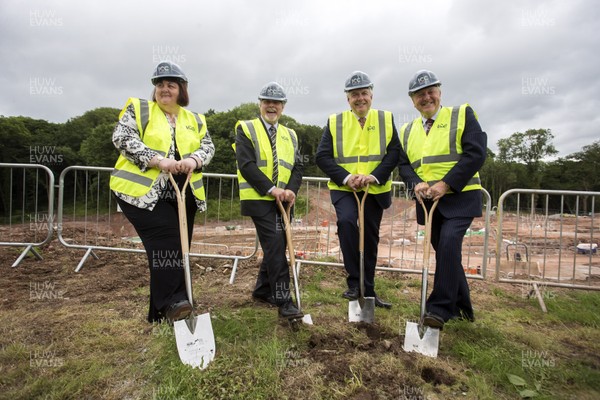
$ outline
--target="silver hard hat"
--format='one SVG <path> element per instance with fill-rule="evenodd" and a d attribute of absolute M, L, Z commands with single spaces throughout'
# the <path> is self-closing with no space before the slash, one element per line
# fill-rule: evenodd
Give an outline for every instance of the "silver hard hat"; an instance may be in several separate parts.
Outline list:
<path fill-rule="evenodd" d="M 373 84 L 367 74 L 361 71 L 354 71 L 347 79 L 345 83 L 345 87 L 344 88 L 345 92 L 351 91 L 356 89 L 365 88 L 367 87 L 373 89 Z"/>
<path fill-rule="evenodd" d="M 440 86 L 441 82 L 434 73 L 428 70 L 420 70 L 415 73 L 413 77 L 409 83 L 409 89 L 408 94 L 410 96 L 420 90 L 432 86 Z"/>
<path fill-rule="evenodd" d="M 184 82 L 189 82 L 186 76 L 178 65 L 170 61 L 162 61 L 156 66 L 152 75 L 151 80 L 152 84 L 154 85 L 159 81 L 164 78 L 176 78 Z"/>
<path fill-rule="evenodd" d="M 287 98 L 282 86 L 276 82 L 269 82 L 262 88 L 258 97 L 259 100 L 270 100 L 286 102 Z"/>

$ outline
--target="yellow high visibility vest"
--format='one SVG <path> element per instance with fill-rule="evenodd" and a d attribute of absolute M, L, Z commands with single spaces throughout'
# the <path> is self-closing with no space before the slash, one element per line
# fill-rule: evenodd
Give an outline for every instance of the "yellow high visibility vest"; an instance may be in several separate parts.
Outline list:
<path fill-rule="evenodd" d="M 333 156 L 337 164 L 352 174 L 369 175 L 379 165 L 386 154 L 387 147 L 391 140 L 394 131 L 391 112 L 371 109 L 366 117 L 363 129 L 352 111 L 345 111 L 339 114 L 334 114 L 329 117 L 329 128 L 332 136 L 333 150 Z M 374 194 L 389 192 L 391 188 L 391 178 L 384 183 L 369 186 L 369 193 Z M 330 190 L 353 191 L 347 185 L 340 186 L 330 180 L 328 186 Z"/>
<path fill-rule="evenodd" d="M 237 121 L 235 128 L 236 133 L 240 125 L 244 133 L 251 141 L 255 149 L 256 161 L 258 168 L 271 180 L 273 176 L 273 156 L 271 142 L 269 137 L 260 118 L 247 121 Z M 295 131 L 286 127 L 278 123 L 276 145 L 276 149 L 278 161 L 278 181 L 276 186 L 279 188 L 285 188 L 290 180 L 291 174 L 295 164 L 295 156 L 298 150 L 298 141 Z M 239 168 L 237 168 L 240 196 L 240 200 L 259 200 L 274 201 L 275 199 L 269 195 L 261 196 L 244 178 L 240 172 Z M 235 151 L 235 142 L 233 145 Z"/>
<path fill-rule="evenodd" d="M 137 126 L 142 140 L 146 146 L 163 156 L 167 156 L 171 143 L 171 135 L 165 133 L 170 132 L 170 126 L 163 112 L 155 102 L 134 98 L 130 98 L 118 117 L 121 118 L 130 104 L 134 105 Z M 138 198 L 148 193 L 160 173 L 159 168 L 148 168 L 144 173 L 133 163 L 121 155 L 116 163 L 110 179 L 110 188 L 114 191 Z M 200 144 L 207 131 L 206 121 L 203 115 L 190 112 L 182 107 L 179 112 L 176 123 L 176 132 L 175 137 L 176 145 L 182 159 L 189 157 L 193 152 L 200 148 Z M 196 198 L 204 201 L 205 195 L 201 172 L 194 172 L 190 180 L 190 186 Z"/>
<path fill-rule="evenodd" d="M 458 107 L 442 107 L 435 121 L 428 134 L 424 130 L 421 116 L 408 123 L 403 125 L 400 131 L 400 142 L 409 159 L 413 168 L 419 177 L 431 186 L 443 178 L 448 172 L 460 159 L 463 153 L 461 141 L 466 119 L 466 110 L 469 105 L 465 103 Z M 462 191 L 478 190 L 482 188 L 478 171 L 469 181 Z"/>

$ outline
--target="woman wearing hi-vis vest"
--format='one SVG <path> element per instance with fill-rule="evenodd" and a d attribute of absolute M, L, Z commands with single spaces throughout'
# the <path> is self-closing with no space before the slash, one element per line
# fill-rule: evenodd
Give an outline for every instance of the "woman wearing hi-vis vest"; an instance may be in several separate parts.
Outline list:
<path fill-rule="evenodd" d="M 150 274 L 150 300 L 148 322 L 158 322 L 166 318 L 170 322 L 185 318 L 190 314 L 192 308 L 187 298 L 182 260 L 177 201 L 175 191 L 169 179 L 169 173 L 173 174 L 181 189 L 188 174 L 192 174 L 186 194 L 188 236 L 191 243 L 194 218 L 197 210 L 204 211 L 206 206 L 201 170 L 212 159 L 215 149 L 208 133 L 204 116 L 184 109 L 189 103 L 187 78 L 178 65 L 164 60 L 157 65 L 151 79 L 154 88 L 151 101 L 131 97 L 121 112 L 119 121 L 113 133 L 113 142 L 120 154 L 111 176 L 110 185 L 124 214 L 134 227 L 142 241 L 148 257 Z"/>

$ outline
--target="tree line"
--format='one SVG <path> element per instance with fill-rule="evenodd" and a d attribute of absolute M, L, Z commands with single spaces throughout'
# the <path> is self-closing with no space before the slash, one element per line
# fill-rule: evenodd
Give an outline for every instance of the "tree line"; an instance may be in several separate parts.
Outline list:
<path fill-rule="evenodd" d="M 113 167 L 119 154 L 112 144 L 112 134 L 120 109 L 103 107 L 89 111 L 64 123 L 54 123 L 22 116 L 0 117 L 0 158 L 2 163 L 34 163 L 48 166 L 57 178 L 64 168 L 73 165 Z M 552 142 L 554 137 L 550 129 L 531 129 L 524 132 L 517 132 L 497 142 L 497 154 L 488 149 L 488 157 L 481 172 L 482 184 L 490 193 L 494 204 L 503 192 L 512 188 L 600 191 L 600 178 L 596 172 L 600 169 L 600 140 L 585 146 L 578 152 L 547 161 L 558 153 Z M 239 120 L 251 119 L 259 115 L 258 103 L 244 103 L 228 111 L 220 112 L 210 109 L 205 114 L 210 134 L 216 148 L 216 153 L 210 164 L 205 168 L 205 172 L 234 174 L 236 170 L 234 153 L 231 145 L 234 140 L 234 125 Z M 284 114 L 280 122 L 295 130 L 298 134 L 300 150 L 305 167 L 304 176 L 325 176 L 315 164 L 315 156 L 323 128 L 318 126 L 303 124 Z M 15 181 L 7 176 L 8 170 L 1 169 L 2 176 L 0 210 L 7 210 L 10 185 L 15 185 Z M 399 180 L 399 175 L 395 170 L 393 179 Z"/>

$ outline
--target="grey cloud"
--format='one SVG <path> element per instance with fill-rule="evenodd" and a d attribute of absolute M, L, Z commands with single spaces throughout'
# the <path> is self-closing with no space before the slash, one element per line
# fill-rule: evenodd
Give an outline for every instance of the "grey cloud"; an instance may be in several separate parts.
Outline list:
<path fill-rule="evenodd" d="M 148 97 L 151 91 L 149 79 L 154 63 L 166 57 L 180 63 L 190 80 L 191 108 L 202 113 L 210 108 L 223 111 L 255 99 L 262 84 L 279 79 L 290 94 L 286 112 L 301 122 L 323 126 L 328 115 L 348 107 L 342 89 L 346 76 L 355 69 L 365 70 L 375 82 L 374 107 L 393 111 L 398 126 L 417 115 L 405 90 L 414 71 L 423 68 L 434 70 L 443 81 L 443 105 L 470 103 L 478 113 L 482 126 L 489 136 L 488 145 L 495 150 L 497 140 L 518 131 L 536 128 L 552 128 L 560 155 L 572 153 L 600 137 L 594 128 L 599 102 L 598 58 L 595 41 L 600 11 L 592 0 L 538 2 L 531 0 L 499 3 L 470 0 L 407 2 L 379 0 L 368 5 L 357 0 L 320 2 L 313 0 L 299 2 L 226 0 L 217 3 L 180 0 L 169 2 L 130 0 L 86 4 L 74 1 L 41 0 L 0 4 L 0 56 L 4 63 L 0 80 L 5 93 L 0 100 L 0 115 L 24 115 L 60 123 L 99 106 L 121 107 L 129 96 Z"/>

